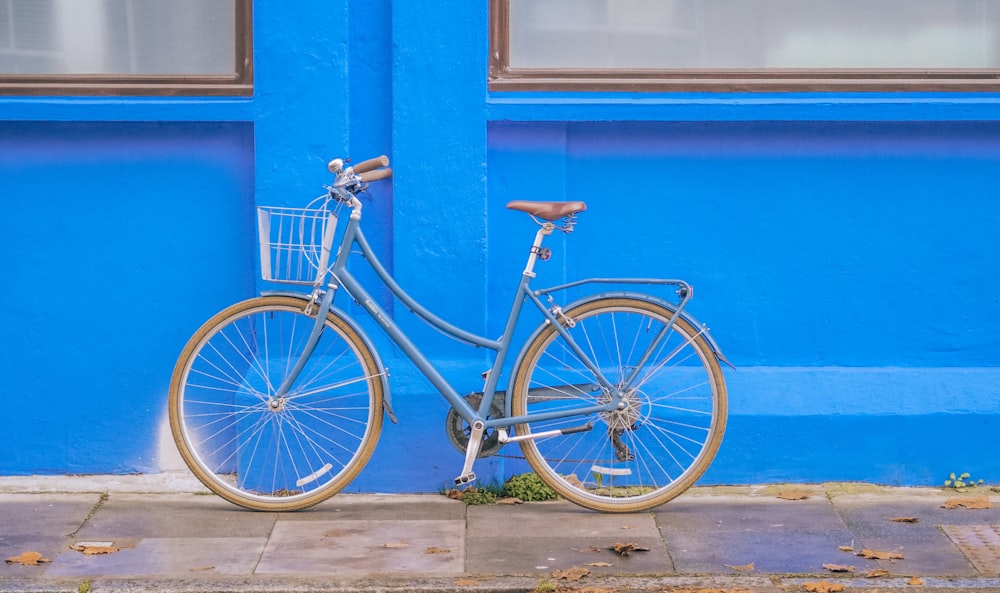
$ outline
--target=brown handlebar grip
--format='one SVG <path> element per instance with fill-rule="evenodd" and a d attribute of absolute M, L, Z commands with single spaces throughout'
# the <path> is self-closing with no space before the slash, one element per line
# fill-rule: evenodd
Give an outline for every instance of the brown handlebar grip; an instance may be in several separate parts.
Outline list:
<path fill-rule="evenodd" d="M 369 159 L 353 165 L 353 169 L 354 173 L 359 174 L 374 170 L 380 168 L 385 167 L 389 164 L 389 160 L 387 156 L 384 155 L 376 158 Z"/>
<path fill-rule="evenodd" d="M 384 168 L 373 171 L 363 173 L 358 176 L 362 182 L 366 183 L 380 180 L 392 177 L 392 168 Z"/>

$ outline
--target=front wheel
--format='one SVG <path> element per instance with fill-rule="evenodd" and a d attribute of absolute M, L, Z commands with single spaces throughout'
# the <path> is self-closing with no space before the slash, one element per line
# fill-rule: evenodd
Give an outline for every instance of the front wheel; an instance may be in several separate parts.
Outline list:
<path fill-rule="evenodd" d="M 378 364 L 365 342 L 351 325 L 332 312 L 327 315 L 319 341 L 302 372 L 285 395 L 276 393 L 297 360 L 316 320 L 303 312 L 305 300 L 281 296 L 265 296 L 238 303 L 216 314 L 194 334 L 180 355 L 172 377 L 169 395 L 169 415 L 173 438 L 186 464 L 206 487 L 232 503 L 255 510 L 284 511 L 304 508 L 325 500 L 345 487 L 360 471 L 371 456 L 381 431 L 383 411 L 383 388 Z"/>
<path fill-rule="evenodd" d="M 649 509 L 671 500 L 692 485 L 710 465 L 722 440 L 727 416 L 726 388 L 718 360 L 701 331 L 677 315 L 670 329 L 666 329 L 675 312 L 664 306 L 637 297 L 601 298 L 570 308 L 561 320 L 566 331 L 589 360 L 600 369 L 612 389 L 603 386 L 551 323 L 540 331 L 528 345 L 514 376 L 511 406 L 514 416 L 536 414 L 609 403 L 617 392 L 622 397 L 618 409 L 594 414 L 592 430 L 522 441 L 521 447 L 529 464 L 542 479 L 566 499 L 585 507 L 606 512 L 633 512 Z M 583 422 L 579 416 L 516 425 L 519 436 L 575 427 Z"/>

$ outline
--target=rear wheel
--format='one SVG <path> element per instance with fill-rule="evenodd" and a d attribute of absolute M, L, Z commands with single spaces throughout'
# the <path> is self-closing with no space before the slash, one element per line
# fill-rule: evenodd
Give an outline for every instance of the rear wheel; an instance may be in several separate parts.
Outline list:
<path fill-rule="evenodd" d="M 586 507 L 607 512 L 632 512 L 651 508 L 671 500 L 692 485 L 710 465 L 722 440 L 727 416 L 726 387 L 716 355 L 699 329 L 678 316 L 667 332 L 666 326 L 675 313 L 663 305 L 637 298 L 619 297 L 593 300 L 565 311 L 564 327 L 583 352 L 599 368 L 613 388 L 622 394 L 621 409 L 592 415 L 593 430 L 520 442 L 528 463 L 542 479 L 566 499 Z M 612 391 L 603 387 L 551 324 L 535 335 L 514 375 L 512 399 L 513 415 L 537 414 L 586 405 L 600 405 L 612 401 Z M 584 421 L 578 416 L 517 425 L 516 432 L 523 435 L 576 427 Z M 638 369 L 641 359 L 648 354 L 648 360 Z"/>
<path fill-rule="evenodd" d="M 381 431 L 383 411 L 383 388 L 376 360 L 360 335 L 338 315 L 329 312 L 317 347 L 291 389 L 281 398 L 275 393 L 293 367 L 316 321 L 302 311 L 306 301 L 290 297 L 268 296 L 240 302 L 218 313 L 199 329 L 184 348 L 174 370 L 169 395 L 169 415 L 173 437 L 186 464 L 206 487 L 232 503 L 256 510 L 294 510 L 311 506 L 334 495 L 354 479 L 370 458 Z"/>

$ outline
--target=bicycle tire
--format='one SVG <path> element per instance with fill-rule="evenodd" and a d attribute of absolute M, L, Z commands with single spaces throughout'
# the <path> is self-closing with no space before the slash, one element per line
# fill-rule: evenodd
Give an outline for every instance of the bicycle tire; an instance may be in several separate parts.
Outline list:
<path fill-rule="evenodd" d="M 719 362 L 701 331 L 679 316 L 625 396 L 626 409 L 592 415 L 594 428 L 552 437 L 520 441 L 521 448 L 532 469 L 561 496 L 583 507 L 606 512 L 636 512 L 659 506 L 681 494 L 701 476 L 713 460 L 724 434 L 727 414 L 726 388 Z M 674 315 L 672 310 L 658 303 L 635 297 L 603 297 L 571 307 L 562 319 L 563 326 L 588 357 L 596 363 L 613 386 L 620 387 L 626 372 L 630 372 L 657 332 Z M 610 395 L 571 350 L 552 324 L 547 324 L 529 341 L 512 382 L 512 413 L 516 416 L 608 402 Z M 580 416 L 516 425 L 515 432 L 522 436 L 581 425 Z"/>
<path fill-rule="evenodd" d="M 201 482 L 214 493 L 237 505 L 254 510 L 287 511 L 307 508 L 335 495 L 353 480 L 369 460 L 380 435 L 383 418 L 383 389 L 378 362 L 364 340 L 348 322 L 333 312 L 328 313 L 320 340 L 313 354 L 284 400 L 272 398 L 295 361 L 316 320 L 303 312 L 306 300 L 283 296 L 263 296 L 236 303 L 210 318 L 189 340 L 177 361 L 171 380 L 168 405 L 172 436 L 184 461 Z"/>

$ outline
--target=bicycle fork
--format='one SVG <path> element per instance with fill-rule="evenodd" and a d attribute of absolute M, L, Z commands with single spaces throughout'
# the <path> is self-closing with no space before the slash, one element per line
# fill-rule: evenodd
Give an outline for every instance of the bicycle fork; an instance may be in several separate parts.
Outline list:
<path fill-rule="evenodd" d="M 318 292 L 318 287 L 314 292 L 314 296 L 310 298 L 304 313 L 308 315 L 314 312 L 316 317 L 310 334 L 303 348 L 291 370 L 268 401 L 268 406 L 274 411 L 280 410 L 284 406 L 285 397 L 294 385 L 305 366 L 313 354 L 325 327 L 326 316 L 331 307 L 336 290 L 333 285 L 324 292 Z M 315 304 L 318 299 L 320 304 Z"/>

